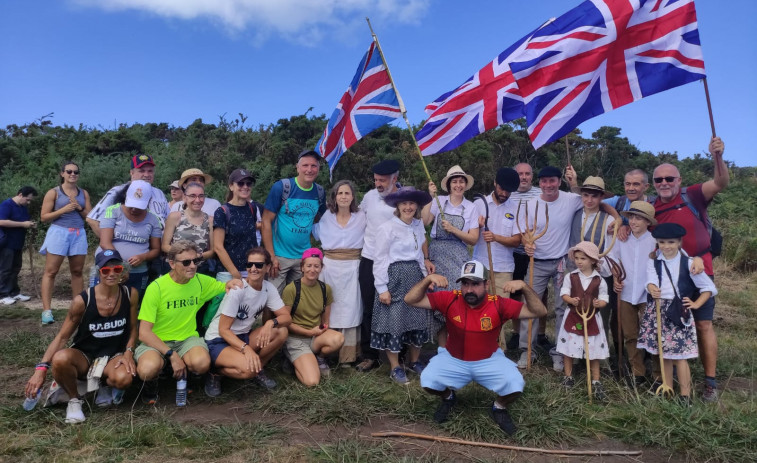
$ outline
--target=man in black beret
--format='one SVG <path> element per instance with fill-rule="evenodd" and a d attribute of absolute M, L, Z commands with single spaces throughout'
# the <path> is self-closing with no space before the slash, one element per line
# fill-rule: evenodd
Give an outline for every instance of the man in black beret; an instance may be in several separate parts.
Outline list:
<path fill-rule="evenodd" d="M 397 161 L 389 159 L 374 165 L 372 169 L 375 188 L 366 193 L 360 205 L 360 209 L 366 214 L 366 227 L 359 269 L 359 278 L 363 308 L 363 315 L 361 325 L 361 359 L 356 366 L 358 371 L 365 372 L 379 366 L 378 351 L 370 347 L 371 324 L 375 294 L 373 268 L 373 262 L 377 256 L 374 255 L 376 234 L 380 225 L 392 219 L 395 208 L 388 205 L 384 202 L 384 198 L 398 189 L 400 185 L 398 181 L 400 166 Z"/>

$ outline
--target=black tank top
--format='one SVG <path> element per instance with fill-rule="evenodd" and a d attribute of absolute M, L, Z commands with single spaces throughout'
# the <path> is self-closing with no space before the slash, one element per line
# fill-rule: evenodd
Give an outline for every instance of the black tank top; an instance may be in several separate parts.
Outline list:
<path fill-rule="evenodd" d="M 84 291 L 80 294 L 85 303 L 85 311 L 74 338 L 72 347 L 82 351 L 92 360 L 105 355 L 110 356 L 123 352 L 129 339 L 130 329 L 130 293 L 128 287 L 119 284 L 120 296 L 120 308 L 113 316 L 104 317 L 98 313 L 94 287 Z"/>

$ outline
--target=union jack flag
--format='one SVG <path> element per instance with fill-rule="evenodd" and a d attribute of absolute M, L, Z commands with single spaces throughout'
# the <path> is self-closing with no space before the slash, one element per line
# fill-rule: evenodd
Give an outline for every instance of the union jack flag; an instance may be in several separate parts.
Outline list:
<path fill-rule="evenodd" d="M 428 118 L 416 135 L 416 139 L 423 155 L 426 156 L 454 149 L 473 137 L 507 122 L 524 116 L 523 102 L 509 66 L 510 62 L 525 50 L 530 34 L 511 46 L 455 89 L 440 96 L 425 108 Z"/>
<path fill-rule="evenodd" d="M 705 74 L 693 0 L 588 0 L 538 30 L 530 40 L 526 50 L 511 67 L 524 102 L 529 134 L 534 147 L 538 148 L 567 134 L 584 121 L 650 95 L 704 78 Z"/>
<path fill-rule="evenodd" d="M 315 149 L 327 162 L 331 174 L 337 162 L 346 150 L 365 135 L 401 116 L 401 111 L 398 97 L 393 87 L 386 67 L 374 40 L 362 59 L 352 80 L 333 113 Z"/>

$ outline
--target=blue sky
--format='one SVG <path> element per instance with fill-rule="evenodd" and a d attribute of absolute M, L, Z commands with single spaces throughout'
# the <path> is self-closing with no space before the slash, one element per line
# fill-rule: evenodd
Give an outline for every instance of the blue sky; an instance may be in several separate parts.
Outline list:
<path fill-rule="evenodd" d="M 580 0 L 485 1 L 405 0 L 28 0 L 4 2 L 0 23 L 0 70 L 0 126 L 27 123 L 54 111 L 53 123 L 109 128 L 120 123 L 166 122 L 183 127 L 200 118 L 209 123 L 217 123 L 221 114 L 232 120 L 241 112 L 248 117 L 246 125 L 266 124 L 308 111 L 330 115 L 371 40 L 364 18 L 369 15 L 413 124 L 423 120 L 425 105 L 441 94 L 454 88 L 512 43 L 548 19 L 579 5 Z M 756 166 L 751 130 L 757 128 L 757 88 L 754 84 L 757 62 L 753 34 L 757 0 L 698 0 L 696 7 L 717 132 L 726 143 L 725 158 L 741 166 Z M 706 151 L 710 130 L 702 84 L 694 83 L 649 97 L 588 121 L 578 127 L 587 135 L 603 125 L 618 126 L 630 141 L 642 150 L 676 152 L 683 157 Z"/>

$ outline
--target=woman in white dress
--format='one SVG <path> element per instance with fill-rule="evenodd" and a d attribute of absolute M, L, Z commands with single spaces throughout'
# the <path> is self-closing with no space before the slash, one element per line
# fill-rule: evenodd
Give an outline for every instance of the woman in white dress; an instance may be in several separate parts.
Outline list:
<path fill-rule="evenodd" d="M 344 335 L 345 341 L 339 353 L 339 363 L 350 364 L 356 361 L 363 310 L 358 277 L 359 264 L 366 223 L 365 214 L 359 210 L 356 201 L 354 184 L 346 179 L 337 182 L 331 190 L 327 201 L 328 209 L 319 222 L 313 225 L 313 236 L 320 241 L 324 252 L 324 266 L 319 278 L 332 288 L 334 301 L 331 306 L 330 327 Z"/>

